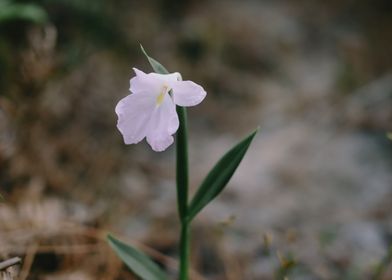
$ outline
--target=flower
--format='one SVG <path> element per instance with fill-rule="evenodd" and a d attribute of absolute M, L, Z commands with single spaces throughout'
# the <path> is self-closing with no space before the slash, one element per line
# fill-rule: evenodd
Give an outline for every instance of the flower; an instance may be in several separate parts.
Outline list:
<path fill-rule="evenodd" d="M 147 74 L 135 68 L 133 69 L 137 75 L 130 80 L 130 88 L 131 94 L 120 100 L 116 106 L 115 111 L 118 116 L 117 127 L 123 136 L 125 144 L 135 144 L 141 141 L 146 137 L 147 141 L 154 151 L 164 151 L 172 144 L 174 140 L 172 135 L 176 132 L 179 126 L 179 121 L 175 105 L 188 107 L 197 105 L 205 98 L 206 93 L 201 86 L 191 81 L 182 81 L 180 73 L 163 74 L 151 73 Z"/>

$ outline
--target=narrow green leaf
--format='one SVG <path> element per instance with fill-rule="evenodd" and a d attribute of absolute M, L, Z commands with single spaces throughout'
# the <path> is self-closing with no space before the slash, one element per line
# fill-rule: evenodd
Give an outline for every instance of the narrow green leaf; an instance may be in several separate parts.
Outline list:
<path fill-rule="evenodd" d="M 0 202 L 4 202 L 5 201 L 4 197 L 0 194 Z"/>
<path fill-rule="evenodd" d="M 176 158 L 176 172 L 177 194 L 177 199 L 178 209 L 179 215 L 181 222 L 185 221 L 187 213 L 188 203 L 188 183 L 189 179 L 188 172 L 188 159 L 187 120 L 186 108 L 178 106 L 176 106 L 177 113 L 179 118 L 179 128 L 176 137 Z"/>
<path fill-rule="evenodd" d="M 225 154 L 218 162 L 209 173 L 200 186 L 189 206 L 187 220 L 190 221 L 210 202 L 222 191 L 232 176 L 235 171 L 242 160 L 246 152 L 249 147 L 251 142 L 258 131 L 258 129 L 252 133 L 240 142 Z"/>
<path fill-rule="evenodd" d="M 167 280 L 168 278 L 166 274 L 145 254 L 115 238 L 109 234 L 107 238 L 109 244 L 123 262 L 139 277 L 144 280 Z"/>
<path fill-rule="evenodd" d="M 140 45 L 142 51 L 147 58 L 154 71 L 159 74 L 169 74 L 169 73 L 165 67 L 160 63 L 156 60 L 148 55 L 144 49 L 142 45 Z"/>
<path fill-rule="evenodd" d="M 31 21 L 37 23 L 43 23 L 48 21 L 48 16 L 45 10 L 39 6 L 34 4 L 26 4 L 12 3 L 8 1 L 0 1 L 0 23 L 5 21 L 16 20 L 24 20 Z"/>

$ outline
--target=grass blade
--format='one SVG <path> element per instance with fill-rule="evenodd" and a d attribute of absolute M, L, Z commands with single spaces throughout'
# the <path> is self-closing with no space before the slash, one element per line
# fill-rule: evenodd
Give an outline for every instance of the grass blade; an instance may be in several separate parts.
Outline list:
<path fill-rule="evenodd" d="M 115 238 L 109 234 L 107 237 L 109 244 L 123 262 L 139 277 L 144 280 L 167 280 L 168 278 L 166 274 L 146 255 L 138 250 L 130 246 Z"/>

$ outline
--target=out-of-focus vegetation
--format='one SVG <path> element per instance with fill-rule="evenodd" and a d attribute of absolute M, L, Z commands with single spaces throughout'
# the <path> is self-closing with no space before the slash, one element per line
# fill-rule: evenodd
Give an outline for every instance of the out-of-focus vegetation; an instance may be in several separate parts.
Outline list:
<path fill-rule="evenodd" d="M 9 21 L 18 20 L 24 20 L 33 22 L 38 23 L 43 23 L 47 21 L 47 15 L 45 11 L 38 6 L 33 4 L 15 3 L 11 1 L 6 0 L 2 0 L 0 3 L 0 23 Z"/>
<path fill-rule="evenodd" d="M 24 67 L 20 57 L 23 53 L 35 48 L 47 48 L 39 51 L 55 51 L 57 56 L 45 72 L 49 72 L 40 77 L 35 77 L 34 81 L 25 81 L 39 84 L 44 82 L 51 77 L 66 72 L 80 64 L 90 54 L 98 49 L 112 48 L 115 54 L 123 54 L 128 48 L 118 22 L 111 11 L 113 6 L 105 1 L 65 1 L 59 0 L 53 1 L 49 0 L 35 1 L 9 1 L 1 0 L 0 5 L 0 56 L 2 77 L 1 78 L 2 93 L 7 92 L 4 88 L 15 80 L 24 82 L 24 76 L 20 77 Z M 48 40 L 45 42 L 36 42 L 40 40 Z"/>
<path fill-rule="evenodd" d="M 207 89 L 208 96 L 201 106 L 190 111 L 190 131 L 191 185 L 198 182 L 231 141 L 259 124 L 262 133 L 228 190 L 196 223 L 193 241 L 193 279 L 266 279 L 288 277 L 292 279 L 369 279 L 381 271 L 381 279 L 391 279 L 391 269 L 387 259 L 392 233 L 391 184 L 391 143 L 385 136 L 392 128 L 392 2 L 388 0 L 336 1 L 181 1 L 170 0 L 148 1 L 58 0 L 14 1 L 0 0 L 0 191 L 7 201 L 0 204 L 0 259 L 21 255 L 24 260 L 19 276 L 31 279 L 132 279 L 130 274 L 112 254 L 103 239 L 108 228 L 134 245 L 138 244 L 161 265 L 175 276 L 177 225 L 174 206 L 173 150 L 160 154 L 152 154 L 143 144 L 125 147 L 116 129 L 114 106 L 119 99 L 127 94 L 132 67 L 149 70 L 138 48 L 140 42 L 172 71 L 180 71 L 185 79 L 195 80 Z M 271 237 L 265 242 L 265 231 Z"/>

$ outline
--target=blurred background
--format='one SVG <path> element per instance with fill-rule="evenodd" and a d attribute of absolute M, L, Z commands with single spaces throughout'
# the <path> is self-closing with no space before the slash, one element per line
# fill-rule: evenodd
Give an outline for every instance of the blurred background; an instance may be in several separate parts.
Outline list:
<path fill-rule="evenodd" d="M 168 69 L 202 85 L 209 94 L 202 104 L 189 110 L 191 187 L 195 190 L 208 171 L 224 152 L 256 127 L 260 125 L 260 132 L 229 185 L 219 198 L 204 210 L 194 223 L 192 245 L 192 279 L 302 279 L 370 279 L 382 269 L 379 279 L 392 279 L 392 269 L 388 264 L 388 249 L 392 242 L 392 143 L 386 135 L 392 128 L 392 2 L 388 0 L 207 1 L 151 0 L 142 1 L 64 0 L 0 0 L 0 192 L 5 200 L 0 206 L 0 260 L 19 255 L 24 261 L 18 273 L 20 279 L 135 279 L 107 247 L 105 236 L 108 231 L 147 252 L 175 278 L 176 272 L 178 225 L 175 202 L 174 146 L 162 153 L 154 153 L 146 143 L 126 146 L 116 128 L 115 104 L 127 94 L 133 66 L 150 73 L 150 67 L 139 49 L 139 43 Z"/>

